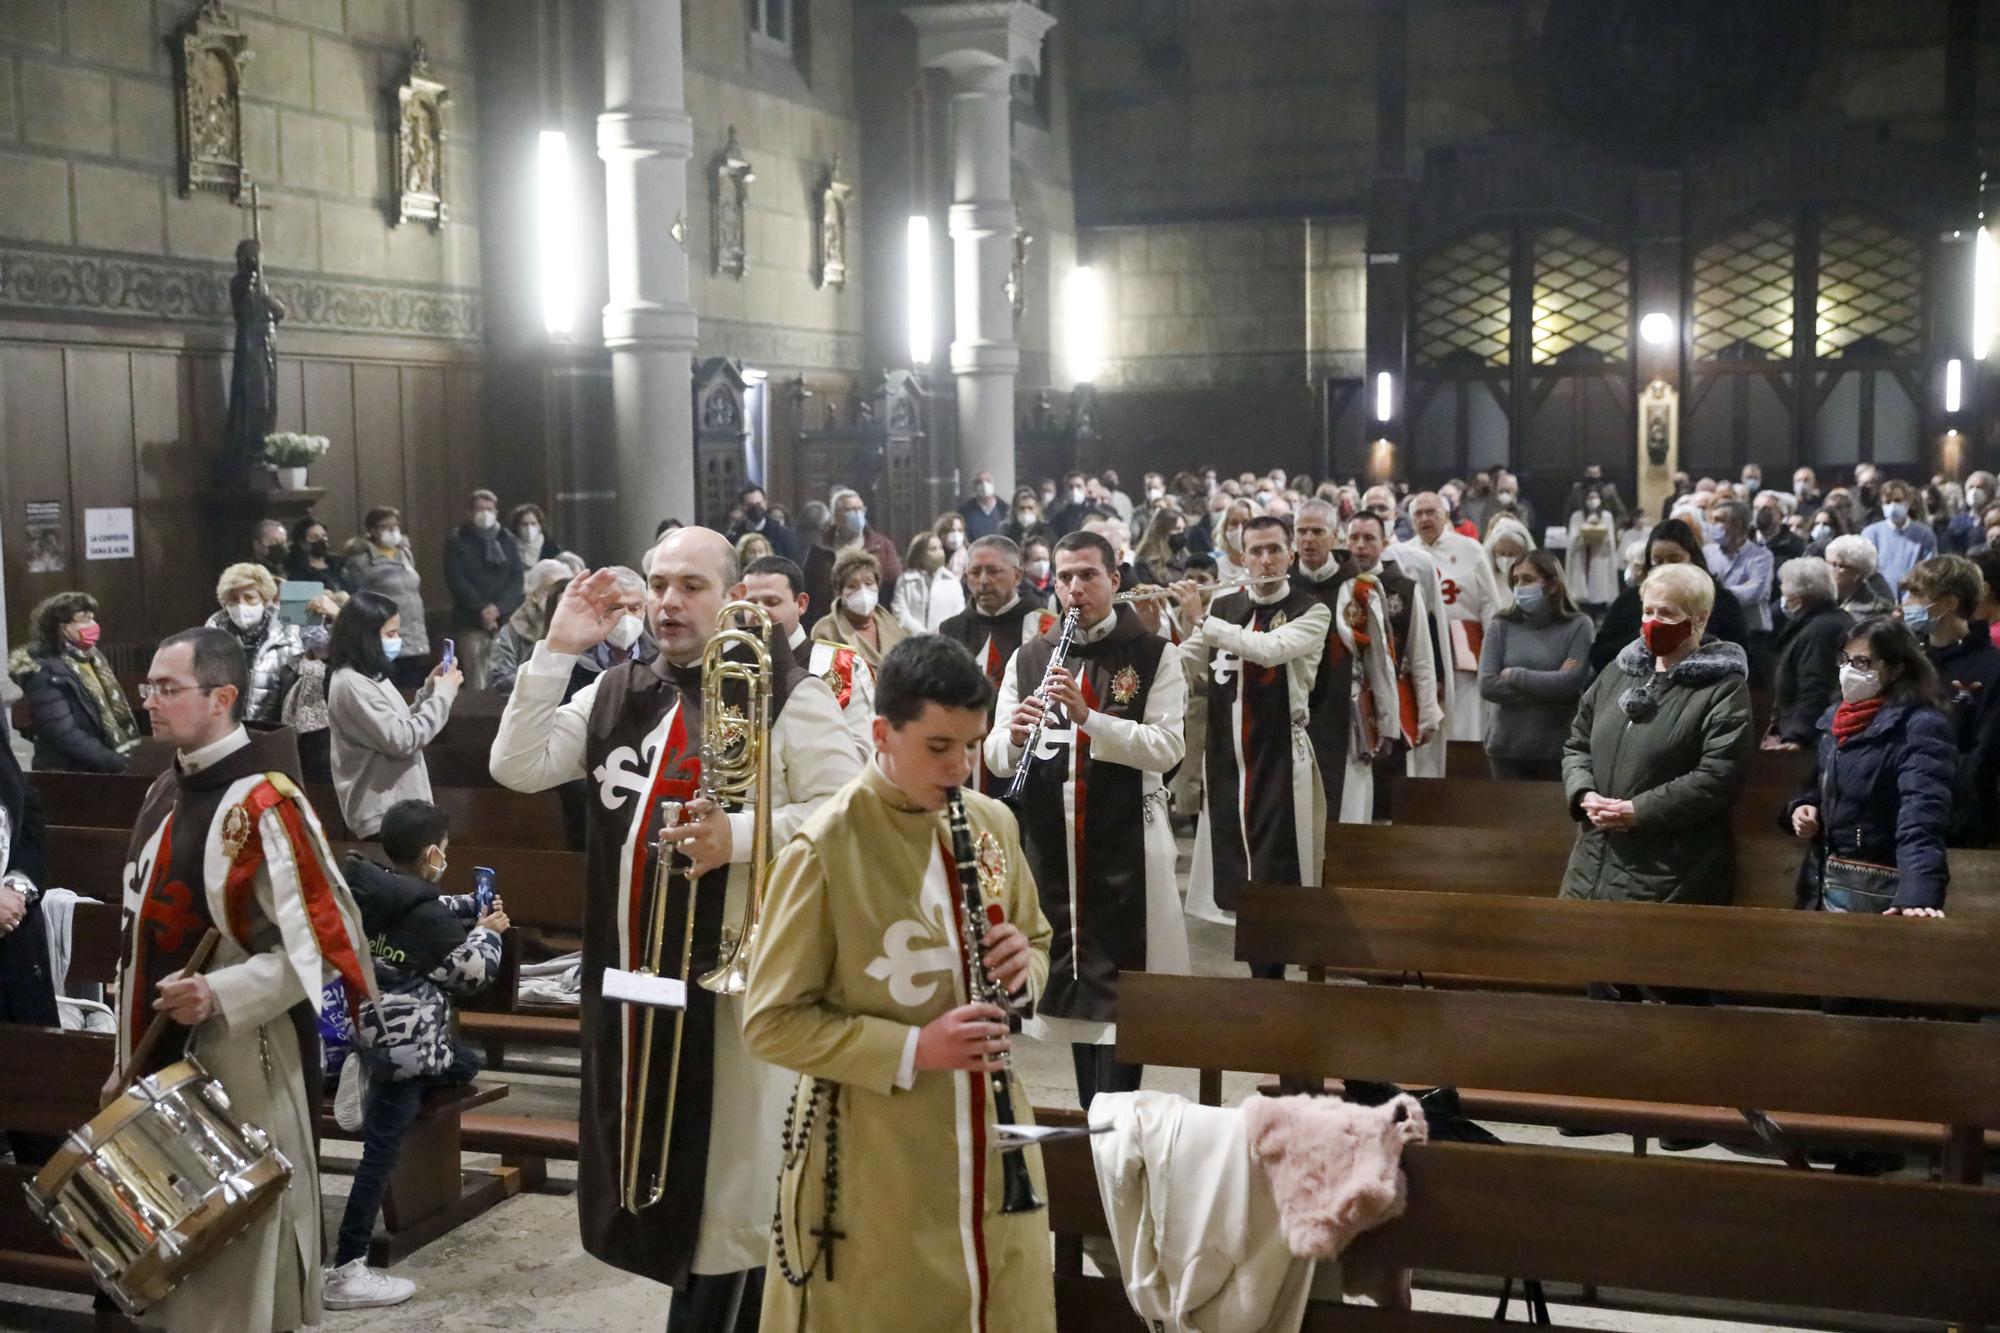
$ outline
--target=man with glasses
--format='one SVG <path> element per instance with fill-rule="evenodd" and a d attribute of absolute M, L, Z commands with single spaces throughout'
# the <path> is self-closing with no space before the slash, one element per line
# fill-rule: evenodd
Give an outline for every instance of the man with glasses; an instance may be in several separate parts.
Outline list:
<path fill-rule="evenodd" d="M 172 1020 L 165 1040 L 125 1075 L 152 1074 L 192 1054 L 218 1079 L 240 1117 L 262 1128 L 296 1171 L 274 1208 L 205 1262 L 150 1315 L 175 1332 L 225 1328 L 299 1329 L 322 1322 L 321 1205 L 314 1139 L 321 1072 L 315 1015 L 334 979 L 358 1029 L 376 994 L 362 919 L 300 787 L 296 743 L 288 730 L 250 732 L 241 723 L 249 671 L 242 649 L 227 631 L 206 627 L 177 633 L 162 642 L 139 691 L 155 737 L 177 747 L 175 765 L 154 782 L 144 801 L 127 856 L 124 953 L 117 998 L 119 1066 L 133 1060 L 141 1037 L 156 1012 Z M 183 975 L 198 945 L 210 930 L 220 934 L 215 954 L 204 972 Z M 116 1071 L 104 1087 L 107 1103 L 122 1084 Z"/>

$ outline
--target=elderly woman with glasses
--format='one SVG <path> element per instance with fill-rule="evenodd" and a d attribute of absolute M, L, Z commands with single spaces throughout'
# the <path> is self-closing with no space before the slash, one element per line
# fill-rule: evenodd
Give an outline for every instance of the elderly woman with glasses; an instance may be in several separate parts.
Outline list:
<path fill-rule="evenodd" d="M 1839 697 L 1835 662 L 1853 620 L 1837 603 L 1835 576 L 1827 560 L 1804 555 L 1788 561 L 1779 570 L 1781 606 L 1786 618 L 1774 644 L 1775 669 L 1771 723 L 1760 744 L 1766 750 L 1799 750 L 1815 744 L 1821 715 Z"/>
<path fill-rule="evenodd" d="M 1858 533 L 1833 538 L 1825 547 L 1825 558 L 1835 577 L 1839 607 L 1857 620 L 1891 613 L 1895 609 L 1896 599 L 1886 580 L 1877 572 L 1877 554 L 1874 544 Z"/>

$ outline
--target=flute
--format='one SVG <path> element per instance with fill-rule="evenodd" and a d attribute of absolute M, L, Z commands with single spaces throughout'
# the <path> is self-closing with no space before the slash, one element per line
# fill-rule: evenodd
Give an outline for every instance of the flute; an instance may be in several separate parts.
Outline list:
<path fill-rule="evenodd" d="M 1170 585 L 1146 585 L 1131 590 L 1115 594 L 1112 599 L 1114 604 L 1129 604 L 1147 601 L 1170 599 L 1174 594 Z M 1206 599 L 1225 593 L 1278 582 L 1277 578 L 1267 579 L 1246 578 L 1204 585 L 1199 590 Z"/>

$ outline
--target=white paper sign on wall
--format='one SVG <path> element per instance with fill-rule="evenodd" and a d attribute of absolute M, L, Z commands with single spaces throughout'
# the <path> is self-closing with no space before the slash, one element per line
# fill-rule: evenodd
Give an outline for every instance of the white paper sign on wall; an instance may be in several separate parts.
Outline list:
<path fill-rule="evenodd" d="M 85 513 L 86 560 L 130 559 L 137 556 L 133 508 L 86 508 Z"/>

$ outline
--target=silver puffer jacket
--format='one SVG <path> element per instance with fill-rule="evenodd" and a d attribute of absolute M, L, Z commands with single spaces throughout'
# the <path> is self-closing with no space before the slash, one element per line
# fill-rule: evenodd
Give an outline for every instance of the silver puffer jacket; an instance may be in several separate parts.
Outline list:
<path fill-rule="evenodd" d="M 236 626 L 227 611 L 217 611 L 205 624 L 231 633 L 243 647 L 249 661 L 251 681 L 244 715 L 251 721 L 279 722 L 286 673 L 296 666 L 304 651 L 298 626 L 280 622 L 273 607 L 267 610 L 263 623 L 255 630 L 247 633 Z"/>

